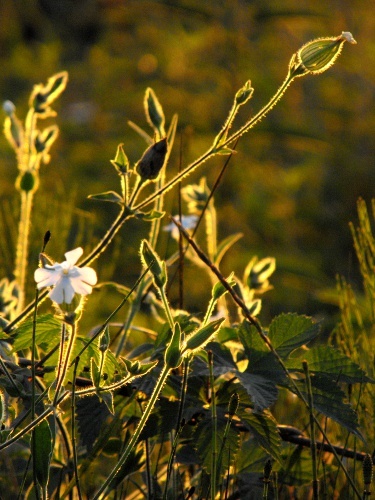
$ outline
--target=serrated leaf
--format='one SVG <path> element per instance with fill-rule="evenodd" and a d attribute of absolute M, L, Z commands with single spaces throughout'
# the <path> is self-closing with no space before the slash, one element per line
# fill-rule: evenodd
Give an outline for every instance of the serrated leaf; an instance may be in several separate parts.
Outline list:
<path fill-rule="evenodd" d="M 265 343 L 260 337 L 255 327 L 247 321 L 244 321 L 238 330 L 238 335 L 240 340 L 244 347 L 245 353 L 248 360 L 248 365 L 246 369 L 246 373 L 261 375 L 265 378 L 277 383 L 283 383 L 285 380 L 285 375 L 274 355 L 269 350 Z"/>
<path fill-rule="evenodd" d="M 213 454 L 212 420 L 208 417 L 199 422 L 194 433 L 194 442 L 195 448 L 201 460 L 202 467 L 210 474 Z M 218 474 L 222 475 L 234 461 L 239 447 L 239 433 L 232 425 L 229 429 L 228 435 L 225 441 L 222 456 L 221 468 Z M 217 432 L 216 436 L 217 442 L 217 456 L 219 455 L 224 439 L 224 432 L 226 427 L 227 419 L 224 417 L 218 415 L 217 422 Z"/>
<path fill-rule="evenodd" d="M 61 329 L 61 322 L 51 314 L 47 314 L 37 317 L 35 338 L 36 340 L 36 345 L 40 346 L 41 344 L 45 344 L 48 348 L 55 345 L 60 341 Z M 12 336 L 14 337 L 13 351 L 16 352 L 23 349 L 30 348 L 32 339 L 33 319 L 28 319 L 18 327 Z"/>
<path fill-rule="evenodd" d="M 233 244 L 237 242 L 243 235 L 243 233 L 236 233 L 234 234 L 229 236 L 220 242 L 217 246 L 217 248 L 214 260 L 214 264 L 217 266 L 219 265 L 221 261 L 225 254 Z"/>
<path fill-rule="evenodd" d="M 99 201 L 109 202 L 114 203 L 118 203 L 122 205 L 124 204 L 124 201 L 121 195 L 120 195 L 116 192 L 112 191 L 109 191 L 105 192 L 96 194 L 88 195 L 88 198 L 91 199 Z"/>
<path fill-rule="evenodd" d="M 53 449 L 53 437 L 47 420 L 43 420 L 33 431 L 32 436 L 32 452 L 36 476 L 39 484 L 42 488 L 46 488 L 48 484 L 50 467 Z"/>
<path fill-rule="evenodd" d="M 261 411 L 269 407 L 276 402 L 278 395 L 278 390 L 274 382 L 261 375 L 252 373 L 244 372 L 243 373 L 237 372 L 237 376 L 243 386 L 250 397 L 256 411 Z"/>
<path fill-rule="evenodd" d="M 114 409 L 113 396 L 112 392 L 106 391 L 108 392 L 106 392 L 103 391 L 98 394 L 99 399 L 104 402 L 108 409 L 111 414 L 114 415 Z"/>
<path fill-rule="evenodd" d="M 277 424 L 271 414 L 265 412 L 261 413 L 253 412 L 246 409 L 240 409 L 237 413 L 237 415 L 248 429 L 252 433 L 259 444 L 263 449 L 279 462 L 281 462 L 281 457 L 280 453 L 281 445 L 281 439 L 277 428 Z"/>
<path fill-rule="evenodd" d="M 330 378 L 320 375 L 316 375 L 311 377 L 313 401 L 313 405 L 315 409 L 338 423 L 364 441 L 363 437 L 358 428 L 358 418 L 356 413 L 350 404 L 344 402 L 345 394 Z M 307 399 L 307 395 L 304 381 L 300 381 L 295 383 L 297 383 L 303 396 Z"/>
<path fill-rule="evenodd" d="M 369 378 L 361 368 L 342 352 L 330 346 L 317 346 L 305 351 L 300 357 L 288 359 L 286 363 L 288 369 L 299 372 L 303 372 L 302 365 L 302 361 L 307 361 L 310 373 L 315 373 L 324 374 L 340 382 L 351 383 L 364 383 L 366 382 L 375 383 L 373 379 Z"/>
<path fill-rule="evenodd" d="M 81 442 L 87 449 L 90 452 L 96 439 L 97 438 L 104 423 L 110 414 L 107 405 L 103 402 L 95 395 L 77 399 L 76 402 L 76 410 L 77 420 Z"/>
<path fill-rule="evenodd" d="M 311 318 L 293 313 L 291 313 L 278 315 L 271 323 L 268 334 L 274 348 L 283 359 L 287 358 L 292 351 L 316 338 L 319 333 L 320 328 L 319 324 L 315 323 Z"/>

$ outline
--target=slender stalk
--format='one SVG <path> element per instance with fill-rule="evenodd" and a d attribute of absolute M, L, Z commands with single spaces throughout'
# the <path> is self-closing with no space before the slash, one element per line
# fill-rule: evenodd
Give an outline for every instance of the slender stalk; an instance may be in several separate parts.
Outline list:
<path fill-rule="evenodd" d="M 168 461 L 167 470 L 166 480 L 164 489 L 163 500 L 167 500 L 167 496 L 169 483 L 172 472 L 172 469 L 178 443 L 179 438 L 182 430 L 184 426 L 184 422 L 182 422 L 182 423 L 177 429 L 177 431 L 174 437 L 171 450 Z"/>
<path fill-rule="evenodd" d="M 79 500 L 82 500 L 82 495 L 80 485 L 80 481 L 78 471 L 77 444 L 76 446 L 75 418 L 75 395 L 76 393 L 75 388 L 75 384 L 78 366 L 80 357 L 76 356 L 74 364 L 74 368 L 72 384 L 71 412 L 71 433 L 72 437 L 73 457 L 73 461 L 74 473 L 77 491 L 78 496 Z"/>
<path fill-rule="evenodd" d="M 211 471 L 211 500 L 215 500 L 216 494 L 217 471 L 217 457 L 217 421 L 216 400 L 215 389 L 214 385 L 213 362 L 213 355 L 212 351 L 208 351 L 208 357 L 209 377 L 211 392 L 211 409 L 212 431 L 212 448 Z"/>
<path fill-rule="evenodd" d="M 16 250 L 16 259 L 14 273 L 19 289 L 19 294 L 16 311 L 17 315 L 24 309 L 25 296 L 26 276 L 28 260 L 29 235 L 30 231 L 32 206 L 34 193 L 31 191 L 21 191 L 21 198 L 20 217 L 18 229 L 18 236 Z"/>
<path fill-rule="evenodd" d="M 317 469 L 317 451 L 315 435 L 315 423 L 313 409 L 313 397 L 310 374 L 308 364 L 306 361 L 302 361 L 303 368 L 305 375 L 307 391 L 308 399 L 308 406 L 310 425 L 310 435 L 311 443 L 310 445 L 312 461 L 313 484 L 313 500 L 319 500 L 319 485 Z"/>
<path fill-rule="evenodd" d="M 132 450 L 136 444 L 143 429 L 154 407 L 162 389 L 170 373 L 170 369 L 166 366 L 164 366 L 158 380 L 153 392 L 142 416 L 135 431 L 130 440 L 126 448 L 119 458 L 119 459 L 116 465 L 109 474 L 104 482 L 92 500 L 102 499 L 106 498 L 105 491 L 121 468 L 126 462 Z"/>

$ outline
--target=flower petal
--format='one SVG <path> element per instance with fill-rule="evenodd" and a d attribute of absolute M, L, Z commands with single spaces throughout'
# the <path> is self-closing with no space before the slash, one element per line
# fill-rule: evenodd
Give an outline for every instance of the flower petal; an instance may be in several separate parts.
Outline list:
<path fill-rule="evenodd" d="M 34 278 L 37 284 L 37 288 L 39 289 L 45 287 L 51 286 L 56 284 L 60 277 L 60 274 L 53 269 L 38 268 L 34 273 Z"/>
<path fill-rule="evenodd" d="M 90 285 L 95 285 L 97 282 L 97 275 L 94 269 L 93 269 L 89 267 L 85 267 L 83 268 L 76 268 L 79 272 L 78 276 L 79 276 L 81 280 Z"/>
<path fill-rule="evenodd" d="M 70 281 L 71 285 L 76 293 L 82 295 L 86 295 L 91 293 L 92 291 L 92 286 L 85 282 L 80 279 L 82 278 L 77 277 L 75 278 L 71 278 Z"/>
<path fill-rule="evenodd" d="M 75 249 L 67 252 L 64 254 L 66 259 L 66 260 L 70 266 L 74 266 L 83 253 L 83 249 L 80 247 L 79 247 Z"/>
<path fill-rule="evenodd" d="M 63 277 L 58 282 L 49 295 L 50 299 L 58 304 L 64 303 L 70 304 L 75 294 L 75 291 L 73 287 L 69 278 Z"/>

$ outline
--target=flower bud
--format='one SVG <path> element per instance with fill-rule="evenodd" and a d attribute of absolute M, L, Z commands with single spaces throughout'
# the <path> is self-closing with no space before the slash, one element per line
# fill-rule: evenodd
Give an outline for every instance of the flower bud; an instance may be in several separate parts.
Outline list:
<path fill-rule="evenodd" d="M 179 324 L 176 322 L 171 340 L 166 349 L 165 354 L 165 363 L 170 369 L 176 368 L 180 365 L 183 359 L 181 349 L 181 329 Z"/>
<path fill-rule="evenodd" d="M 252 96 L 254 90 L 251 86 L 251 82 L 249 79 L 242 88 L 236 93 L 235 97 L 235 101 L 237 105 L 242 105 L 246 103 Z"/>
<path fill-rule="evenodd" d="M 3 109 L 7 116 L 12 116 L 15 112 L 16 108 L 13 102 L 9 100 L 5 100 L 3 104 Z"/>
<path fill-rule="evenodd" d="M 217 332 L 223 322 L 224 322 L 225 318 L 221 318 L 215 321 L 214 321 L 199 329 L 195 332 L 190 335 L 186 341 L 186 349 L 191 351 L 203 348 L 213 337 Z"/>
<path fill-rule="evenodd" d="M 352 44 L 356 44 L 357 43 L 350 32 L 342 32 L 341 36 L 335 37 L 320 38 L 307 43 L 297 52 L 297 59 L 302 67 L 307 73 L 316 74 L 322 73 L 332 66 L 341 52 L 344 43 L 347 41 Z"/>
<path fill-rule="evenodd" d="M 270 478 L 272 471 L 272 463 L 270 459 L 268 459 L 265 464 L 263 474 L 263 482 L 267 483 L 270 482 Z"/>
<path fill-rule="evenodd" d="M 151 146 L 146 150 L 136 166 L 136 171 L 144 181 L 149 180 L 153 181 L 156 180 L 164 164 L 165 159 L 167 151 L 167 138 L 162 139 Z"/>
<path fill-rule="evenodd" d="M 119 144 L 117 150 L 116 156 L 114 160 L 110 160 L 112 164 L 116 169 L 119 175 L 123 175 L 127 173 L 129 169 L 129 161 L 123 149 L 123 144 Z"/>
<path fill-rule="evenodd" d="M 39 178 L 37 174 L 29 171 L 24 172 L 20 173 L 16 180 L 16 186 L 19 191 L 29 192 L 33 192 L 37 190 L 39 183 Z"/>
<path fill-rule="evenodd" d="M 364 483 L 366 487 L 368 490 L 372 482 L 373 470 L 373 463 L 371 455 L 367 454 L 366 453 L 365 459 L 364 457 L 362 468 Z"/>
<path fill-rule="evenodd" d="M 141 259 L 145 267 L 149 267 L 154 279 L 154 283 L 158 288 L 162 288 L 166 285 L 167 279 L 166 269 L 165 264 L 160 258 L 150 245 L 147 240 L 142 240 L 140 252 L 141 254 Z"/>
<path fill-rule="evenodd" d="M 8 100 L 3 103 L 3 109 L 7 116 L 6 117 L 4 123 L 4 133 L 8 141 L 12 147 L 16 150 L 22 145 L 24 134 L 24 132 L 22 124 L 17 117 L 15 113 L 16 107 L 11 101 Z"/>

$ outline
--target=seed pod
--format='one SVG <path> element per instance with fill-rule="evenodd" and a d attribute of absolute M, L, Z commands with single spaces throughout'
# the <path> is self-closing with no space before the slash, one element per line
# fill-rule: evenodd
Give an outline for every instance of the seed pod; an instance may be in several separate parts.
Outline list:
<path fill-rule="evenodd" d="M 341 36 L 335 37 L 320 38 L 307 43 L 298 51 L 297 56 L 298 60 L 302 66 L 308 73 L 315 74 L 322 73 L 332 66 L 341 52 L 343 45 L 346 41 L 352 44 L 357 44 L 350 32 L 342 32 Z"/>
<path fill-rule="evenodd" d="M 177 322 L 175 325 L 173 334 L 171 340 L 166 349 L 165 354 L 165 362 L 168 368 L 177 368 L 181 363 L 183 359 L 181 351 L 181 330 L 180 326 Z"/>
<path fill-rule="evenodd" d="M 268 483 L 270 482 L 270 478 L 272 471 L 272 463 L 270 459 L 268 459 L 265 464 L 263 474 L 263 482 Z"/>
<path fill-rule="evenodd" d="M 16 180 L 16 186 L 19 191 L 29 192 L 33 192 L 37 190 L 39 183 L 39 179 L 37 174 L 29 171 L 25 171 L 27 172 L 20 173 Z"/>
<path fill-rule="evenodd" d="M 136 171 L 144 181 L 148 180 L 150 181 L 154 181 L 157 179 L 160 172 L 164 164 L 165 159 L 167 151 L 167 138 L 162 139 L 151 146 L 146 150 L 136 166 Z"/>
<path fill-rule="evenodd" d="M 146 239 L 141 242 L 141 247 L 140 251 L 141 255 L 141 259 L 145 267 L 149 267 L 154 279 L 155 286 L 159 288 L 163 288 L 167 282 L 167 278 L 165 262 L 162 261 L 158 255 L 152 248 Z"/>
<path fill-rule="evenodd" d="M 212 322 L 193 333 L 189 337 L 186 342 L 186 349 L 191 351 L 202 348 L 206 345 L 217 332 L 225 319 L 226 318 L 221 318 Z"/>

